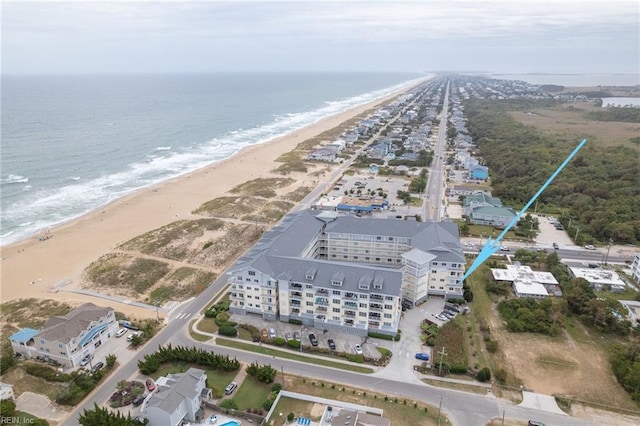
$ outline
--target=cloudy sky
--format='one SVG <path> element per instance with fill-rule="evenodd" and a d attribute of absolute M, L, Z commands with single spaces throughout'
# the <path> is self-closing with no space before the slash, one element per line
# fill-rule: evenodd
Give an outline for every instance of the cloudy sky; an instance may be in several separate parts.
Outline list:
<path fill-rule="evenodd" d="M 391 1 L 185 1 L 37 2 L 4 0 L 2 6 L 2 73 L 95 73 L 242 71 L 246 70 L 363 71 L 455 71 L 576 73 L 638 73 L 640 60 L 639 33 L 639 2 L 635 0 L 553 0 L 457 1 L 453 0 Z"/>

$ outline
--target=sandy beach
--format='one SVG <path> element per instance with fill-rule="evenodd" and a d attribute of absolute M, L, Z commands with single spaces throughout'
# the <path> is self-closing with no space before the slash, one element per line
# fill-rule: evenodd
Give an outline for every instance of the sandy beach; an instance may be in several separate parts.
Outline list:
<path fill-rule="evenodd" d="M 89 296 L 62 291 L 54 292 L 54 288 L 64 281 L 73 287 L 79 284 L 84 269 L 92 262 L 118 245 L 138 235 L 182 218 L 191 216 L 191 211 L 204 202 L 225 194 L 233 187 L 248 180 L 261 177 L 274 176 L 269 172 L 281 164 L 274 161 L 282 154 L 289 152 L 300 142 L 318 135 L 402 93 L 407 89 L 322 120 L 314 124 L 263 144 L 251 146 L 232 157 L 199 170 L 127 196 L 68 223 L 51 229 L 51 238 L 41 242 L 37 236 L 2 247 L 0 266 L 1 286 L 0 301 L 5 302 L 13 299 L 30 297 L 63 300 L 73 304 L 89 301 L 112 306 L 118 310 L 134 316 L 145 317 L 156 315 L 146 310 Z M 314 181 L 307 180 L 305 186 Z"/>

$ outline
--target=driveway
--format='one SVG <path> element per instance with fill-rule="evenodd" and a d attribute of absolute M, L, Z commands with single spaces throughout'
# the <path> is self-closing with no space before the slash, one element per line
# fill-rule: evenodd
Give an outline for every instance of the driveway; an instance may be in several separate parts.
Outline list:
<path fill-rule="evenodd" d="M 27 391 L 22 393 L 16 400 L 16 410 L 23 411 L 29 413 L 43 419 L 49 420 L 55 422 L 61 422 L 69 413 L 68 411 L 55 407 L 47 397 L 43 395 L 30 392 Z"/>
<path fill-rule="evenodd" d="M 416 352 L 423 352 L 431 354 L 431 348 L 422 344 L 420 337 L 420 325 L 425 318 L 442 323 L 433 317 L 442 311 L 444 306 L 444 299 L 433 298 L 421 305 L 410 310 L 404 311 L 401 323 L 402 337 L 399 342 L 392 342 L 376 339 L 370 339 L 369 342 L 373 340 L 379 345 L 390 349 L 393 353 L 391 360 L 385 368 L 372 375 L 377 377 L 402 381 L 408 383 L 423 383 L 413 369 L 413 367 L 423 362 L 415 359 Z"/>

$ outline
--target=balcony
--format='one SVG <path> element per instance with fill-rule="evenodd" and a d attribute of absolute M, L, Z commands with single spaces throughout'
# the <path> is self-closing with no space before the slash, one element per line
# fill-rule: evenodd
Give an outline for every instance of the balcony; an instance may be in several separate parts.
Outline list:
<path fill-rule="evenodd" d="M 348 326 L 354 326 L 354 321 L 350 319 L 348 319 L 344 321 L 344 324 Z"/>
<path fill-rule="evenodd" d="M 344 302 L 343 306 L 346 307 L 354 308 L 354 310 L 358 306 L 356 302 L 352 302 L 346 301 L 348 302 Z"/>
<path fill-rule="evenodd" d="M 348 317 L 354 317 L 356 316 L 356 312 L 354 311 L 344 311 L 344 315 Z"/>
<path fill-rule="evenodd" d="M 375 294 L 373 294 L 369 296 L 370 300 L 376 300 L 381 301 L 383 300 L 383 296 Z"/>
<path fill-rule="evenodd" d="M 370 311 L 382 312 L 383 308 L 383 306 L 378 304 L 370 304 L 369 307 Z"/>
<path fill-rule="evenodd" d="M 292 291 L 291 293 L 290 291 L 290 296 L 292 297 L 301 298 L 302 296 L 302 292 L 296 291 Z"/>
<path fill-rule="evenodd" d="M 292 308 L 291 311 L 292 314 L 298 314 L 300 313 L 300 309 L 298 308 Z"/>
<path fill-rule="evenodd" d="M 369 315 L 370 318 L 375 320 L 379 320 L 381 319 L 381 315 L 379 313 L 371 312 Z"/>
<path fill-rule="evenodd" d="M 291 289 L 300 289 L 301 291 L 302 287 L 302 284 L 296 283 L 291 283 L 290 286 Z"/>
<path fill-rule="evenodd" d="M 351 300 L 357 300 L 358 298 L 358 296 L 356 294 L 352 293 L 345 293 L 343 297 L 343 298 Z"/>
<path fill-rule="evenodd" d="M 291 301 L 290 299 L 290 304 L 294 306 L 300 306 L 301 304 L 302 303 L 298 300 L 292 299 Z"/>
<path fill-rule="evenodd" d="M 374 322 L 370 321 L 368 324 L 368 328 L 371 329 L 377 329 L 379 328 L 379 324 L 378 322 Z"/>
<path fill-rule="evenodd" d="M 316 304 L 318 305 L 327 306 L 329 305 L 329 301 L 327 298 L 317 297 L 315 301 Z"/>
<path fill-rule="evenodd" d="M 327 307 L 323 306 L 317 306 L 315 309 L 316 312 L 328 312 L 328 311 Z"/>
<path fill-rule="evenodd" d="M 324 289 L 318 289 L 315 294 L 317 296 L 328 296 L 329 294 L 328 290 Z"/>

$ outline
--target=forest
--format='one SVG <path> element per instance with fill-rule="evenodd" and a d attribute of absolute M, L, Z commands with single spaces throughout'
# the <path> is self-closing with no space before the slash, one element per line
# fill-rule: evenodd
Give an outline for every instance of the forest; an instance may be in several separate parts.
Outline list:
<path fill-rule="evenodd" d="M 636 244 L 640 241 L 640 152 L 626 147 L 604 147 L 588 142 L 584 147 L 539 198 L 540 205 L 538 211 L 564 212 L 565 219 L 571 218 L 574 224 L 573 238 L 576 229 L 580 229 L 576 244 L 594 241 Z M 468 120 L 469 133 L 477 144 L 483 161 L 489 167 L 494 196 L 499 196 L 506 205 L 522 206 L 530 199 L 580 141 L 560 135 L 549 135 L 517 122 L 506 111 L 517 109 L 526 109 L 536 106 L 534 101 L 502 101 L 473 99 L 466 102 L 465 109 Z"/>

